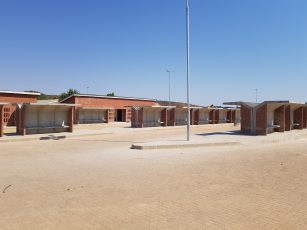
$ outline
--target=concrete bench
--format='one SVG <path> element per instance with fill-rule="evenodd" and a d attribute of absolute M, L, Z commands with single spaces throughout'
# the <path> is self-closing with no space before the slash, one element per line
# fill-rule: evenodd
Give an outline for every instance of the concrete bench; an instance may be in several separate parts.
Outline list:
<path fill-rule="evenodd" d="M 293 123 L 292 126 L 295 127 L 299 126 L 301 125 L 297 123 Z"/>
<path fill-rule="evenodd" d="M 268 128 L 272 128 L 273 129 L 282 127 L 279 125 L 271 125 L 269 126 L 268 127 Z"/>
<path fill-rule="evenodd" d="M 27 130 L 31 130 L 44 129 L 56 129 L 69 128 L 69 126 L 49 126 L 45 127 L 26 127 Z"/>

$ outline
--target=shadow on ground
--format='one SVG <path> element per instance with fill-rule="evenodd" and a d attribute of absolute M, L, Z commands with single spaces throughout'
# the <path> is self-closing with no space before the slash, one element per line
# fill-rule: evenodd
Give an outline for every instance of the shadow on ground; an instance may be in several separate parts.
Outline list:
<path fill-rule="evenodd" d="M 194 135 L 203 136 L 211 136 L 226 135 L 231 135 L 238 136 L 242 136 L 241 132 L 236 130 L 236 131 L 219 132 L 203 133 L 196 134 Z"/>
<path fill-rule="evenodd" d="M 40 140 L 61 140 L 66 138 L 66 136 L 59 136 L 49 135 L 45 137 L 40 137 Z"/>

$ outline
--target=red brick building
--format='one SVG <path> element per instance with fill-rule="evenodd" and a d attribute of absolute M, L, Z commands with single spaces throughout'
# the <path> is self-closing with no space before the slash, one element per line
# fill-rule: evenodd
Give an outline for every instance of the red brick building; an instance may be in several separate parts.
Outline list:
<path fill-rule="evenodd" d="M 131 106 L 152 106 L 157 104 L 156 100 L 152 99 L 148 99 L 128 97 L 106 96 L 101 95 L 79 94 L 74 94 L 61 101 L 61 103 L 65 103 L 76 104 L 79 106 L 75 107 L 75 112 L 74 123 L 86 123 L 113 122 L 115 121 L 120 122 L 131 122 Z"/>
<path fill-rule="evenodd" d="M 39 93 L 22 92 L 6 91 L 0 91 L 0 103 L 7 103 L 11 105 L 7 105 L 3 106 L 3 121 L 2 121 L 5 126 L 7 125 L 10 126 L 14 126 L 16 125 L 15 118 L 16 104 L 27 103 L 36 103 L 37 101 L 37 97 L 41 94 Z"/>

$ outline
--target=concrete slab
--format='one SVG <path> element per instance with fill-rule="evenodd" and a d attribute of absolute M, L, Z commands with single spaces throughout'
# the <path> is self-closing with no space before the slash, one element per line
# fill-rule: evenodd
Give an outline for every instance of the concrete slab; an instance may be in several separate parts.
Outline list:
<path fill-rule="evenodd" d="M 165 149 L 170 149 L 183 148 L 200 147 L 204 147 L 223 146 L 231 146 L 238 145 L 242 144 L 239 142 L 208 142 L 192 141 L 188 142 L 189 141 L 158 141 L 160 142 L 156 142 L 140 143 L 132 144 L 132 149 L 141 150 L 146 150 Z"/>

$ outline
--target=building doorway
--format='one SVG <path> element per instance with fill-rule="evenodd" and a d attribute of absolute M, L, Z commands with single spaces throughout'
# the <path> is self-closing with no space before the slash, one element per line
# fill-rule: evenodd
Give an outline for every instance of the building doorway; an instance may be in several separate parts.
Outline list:
<path fill-rule="evenodd" d="M 115 121 L 118 122 L 123 122 L 124 120 L 124 110 L 122 109 L 117 109 L 116 112 L 115 117 Z"/>

